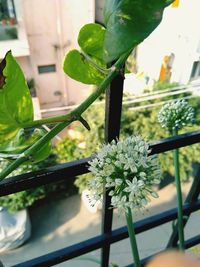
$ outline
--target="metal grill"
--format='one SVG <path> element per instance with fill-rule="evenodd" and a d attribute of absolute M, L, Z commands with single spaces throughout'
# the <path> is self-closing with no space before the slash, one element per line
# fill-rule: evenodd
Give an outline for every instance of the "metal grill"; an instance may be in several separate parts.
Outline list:
<path fill-rule="evenodd" d="M 44 255 L 13 266 L 14 267 L 36 266 L 40 267 L 45 266 L 52 266 L 92 251 L 97 249 L 101 249 L 101 267 L 107 267 L 109 262 L 110 246 L 114 243 L 129 237 L 128 236 L 127 226 L 125 226 L 112 231 L 113 210 L 108 208 L 110 204 L 110 198 L 105 192 L 104 197 L 102 220 L 102 234 L 95 237 L 76 244 Z M 45 170 L 21 175 L 9 178 L 0 183 L 0 196 L 3 196 L 43 185 L 56 182 L 80 175 L 88 172 L 87 165 L 90 158 L 83 158 L 83 159 L 52 167 Z M 105 133 L 105 141 L 108 142 L 119 137 L 123 91 L 123 76 L 116 76 L 106 94 L 106 98 Z M 178 148 L 191 145 L 200 142 L 200 131 L 194 131 L 174 137 L 161 140 L 151 145 L 151 154 L 158 154 Z M 141 233 L 159 226 L 165 223 L 175 220 L 177 217 L 177 209 L 172 209 L 162 213 L 152 216 L 135 223 L 134 225 L 136 234 Z M 186 224 L 191 213 L 199 209 L 200 209 L 200 201 L 198 197 L 200 193 L 200 168 L 196 175 L 184 205 L 184 215 L 188 215 L 184 220 L 184 224 Z M 175 227 L 172 232 L 167 247 L 176 247 L 178 240 L 177 227 Z M 186 249 L 200 243 L 200 235 L 196 235 L 195 237 L 186 241 L 185 243 Z M 144 259 L 140 261 L 144 265 L 147 259 Z M 131 264 L 125 267 L 135 266 Z"/>

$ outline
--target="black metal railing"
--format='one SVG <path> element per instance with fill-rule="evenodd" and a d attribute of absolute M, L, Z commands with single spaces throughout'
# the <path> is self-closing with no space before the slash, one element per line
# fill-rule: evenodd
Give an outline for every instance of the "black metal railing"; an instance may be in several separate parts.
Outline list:
<path fill-rule="evenodd" d="M 109 262 L 110 248 L 111 244 L 115 243 L 128 237 L 127 227 L 125 226 L 112 231 L 112 224 L 113 210 L 108 208 L 110 204 L 110 197 L 105 193 L 103 206 L 102 223 L 102 234 L 95 237 L 65 248 L 63 248 L 25 262 L 14 265 L 13 267 L 38 266 L 38 267 L 47 266 L 52 266 L 92 251 L 97 249 L 101 249 L 101 267 L 107 267 Z M 80 160 L 67 163 L 52 167 L 45 170 L 25 174 L 9 178 L 0 183 L 0 196 L 3 196 L 50 183 L 54 183 L 89 172 L 88 171 L 87 164 L 90 158 L 85 158 Z M 119 137 L 123 89 L 123 76 L 118 76 L 113 81 L 106 95 L 106 107 L 105 140 L 107 142 Z M 191 145 L 200 142 L 200 131 L 194 131 L 174 137 L 161 140 L 152 144 L 151 145 L 151 154 L 158 154 L 178 148 Z M 177 217 L 177 209 L 172 209 L 136 222 L 134 225 L 136 234 L 149 230 L 176 219 Z M 200 201 L 198 197 L 200 193 L 200 169 L 198 169 L 183 209 L 184 215 L 188 215 L 184 220 L 184 224 L 185 226 L 191 213 L 199 209 L 200 209 Z M 167 247 L 176 247 L 178 242 L 177 233 L 177 226 L 175 226 L 169 239 Z M 191 239 L 185 241 L 186 249 L 200 243 L 200 235 L 197 235 Z M 140 262 L 144 265 L 147 259 L 144 259 Z M 133 263 L 126 267 L 134 266 Z"/>

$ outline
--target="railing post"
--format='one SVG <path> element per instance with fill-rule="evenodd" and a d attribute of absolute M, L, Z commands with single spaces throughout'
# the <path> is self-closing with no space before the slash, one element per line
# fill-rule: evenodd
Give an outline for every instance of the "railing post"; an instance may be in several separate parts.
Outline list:
<path fill-rule="evenodd" d="M 121 112 L 122 107 L 123 89 L 123 85 L 124 77 L 121 75 L 117 75 L 106 92 L 106 101 L 105 124 L 105 142 L 109 142 L 119 137 L 120 130 Z M 102 214 L 102 234 L 108 234 L 111 232 L 112 228 L 113 210 L 109 209 L 110 205 L 110 200 L 111 200 L 107 193 L 105 191 L 104 196 Z M 101 267 L 108 267 L 109 262 L 110 246 L 111 245 L 106 245 L 102 248 L 101 255 Z"/>

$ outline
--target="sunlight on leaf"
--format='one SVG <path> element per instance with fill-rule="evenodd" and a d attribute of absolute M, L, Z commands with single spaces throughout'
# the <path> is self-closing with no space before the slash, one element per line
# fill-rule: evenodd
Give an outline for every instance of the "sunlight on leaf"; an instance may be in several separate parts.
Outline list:
<path fill-rule="evenodd" d="M 104 52 L 103 53 L 104 45 L 104 41 L 106 29 L 102 26 L 98 24 L 90 23 L 91 24 L 87 24 L 81 28 L 78 38 L 78 41 L 79 45 L 84 52 L 91 56 L 93 56 L 101 60 L 103 60 L 103 56 Z"/>
<path fill-rule="evenodd" d="M 71 78 L 83 83 L 88 84 L 92 84 L 96 85 L 100 84 L 105 77 L 105 75 L 103 74 L 92 65 L 83 54 L 82 54 L 77 50 L 74 49 L 69 52 L 65 57 L 63 67 L 65 73 L 71 77 Z M 99 65 L 102 62 L 98 62 L 95 58 L 92 59 L 97 62 L 94 62 Z"/>
<path fill-rule="evenodd" d="M 118 58 L 122 54 L 133 48 L 141 42 L 150 35 L 153 30 L 158 26 L 162 19 L 163 12 L 165 7 L 173 2 L 172 0 L 140 0 L 142 1 L 134 0 L 107 0 L 104 12 L 104 20 L 107 28 L 105 36 L 105 41 L 104 45 L 105 51 L 104 57 L 106 62 L 110 62 Z"/>
<path fill-rule="evenodd" d="M 115 12 L 115 9 L 116 11 L 118 4 L 122 1 L 120 0 L 121 1 L 117 0 L 106 0 L 104 8 L 104 22 L 106 26 L 107 24 L 109 19 L 113 12 Z"/>
<path fill-rule="evenodd" d="M 29 122 L 33 120 L 33 110 L 32 101 L 26 81 L 23 73 L 20 67 L 12 55 L 10 51 L 9 51 L 3 60 L 0 64 L 0 147 L 4 143 L 10 140 L 15 137 L 17 133 L 20 129 L 22 123 Z"/>

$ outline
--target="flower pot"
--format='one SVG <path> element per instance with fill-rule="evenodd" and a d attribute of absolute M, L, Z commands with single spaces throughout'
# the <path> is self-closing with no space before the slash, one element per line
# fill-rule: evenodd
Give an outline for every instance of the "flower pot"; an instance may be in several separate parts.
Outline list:
<path fill-rule="evenodd" d="M 19 247 L 20 246 L 27 240 L 30 238 L 31 232 L 31 227 L 28 212 L 26 209 L 20 211 L 14 214 L 9 213 L 5 207 L 0 207 L 0 252 L 2 252 Z"/>

